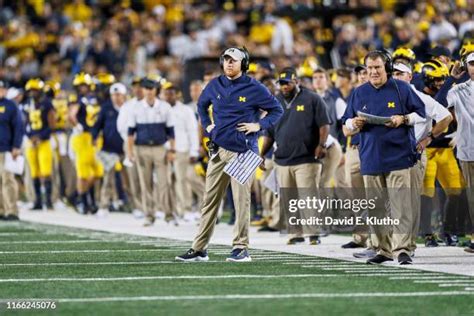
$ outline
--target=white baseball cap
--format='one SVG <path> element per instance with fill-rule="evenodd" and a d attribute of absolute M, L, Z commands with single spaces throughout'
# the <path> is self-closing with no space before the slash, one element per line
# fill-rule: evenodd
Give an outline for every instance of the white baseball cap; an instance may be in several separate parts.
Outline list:
<path fill-rule="evenodd" d="M 401 63 L 397 63 L 393 65 L 393 69 L 399 71 L 406 73 L 410 73 L 411 75 L 412 71 L 411 69 L 408 65 Z"/>
<path fill-rule="evenodd" d="M 20 90 L 14 87 L 12 87 L 7 90 L 6 98 L 12 100 L 17 97 L 20 93 Z"/>
<path fill-rule="evenodd" d="M 467 55 L 466 59 L 466 63 L 468 63 L 472 61 L 474 61 L 474 52 L 470 53 L 469 55 Z"/>
<path fill-rule="evenodd" d="M 245 57 L 245 56 L 244 52 L 239 49 L 231 47 L 224 51 L 223 56 L 229 56 L 233 59 L 237 61 L 242 61 Z"/>
<path fill-rule="evenodd" d="M 121 94 L 126 95 L 127 93 L 127 89 L 125 85 L 121 83 L 116 83 L 111 86 L 109 91 L 111 95 L 112 94 Z"/>

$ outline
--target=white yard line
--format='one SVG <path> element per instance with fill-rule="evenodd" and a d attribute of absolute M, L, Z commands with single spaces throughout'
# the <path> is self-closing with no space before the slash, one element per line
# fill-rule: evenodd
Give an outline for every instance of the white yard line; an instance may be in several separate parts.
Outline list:
<path fill-rule="evenodd" d="M 291 274 L 269 275 L 264 275 L 254 274 L 248 275 L 245 274 L 241 275 L 194 275 L 172 276 L 153 276 L 131 277 L 121 277 L 99 278 L 36 278 L 24 279 L 20 278 L 16 279 L 0 279 L 0 283 L 30 282 L 55 282 L 59 281 L 76 282 L 89 282 L 112 281 L 125 281 L 148 280 L 178 280 L 183 279 L 187 280 L 198 279 L 196 280 L 205 279 L 209 280 L 216 279 L 268 279 L 291 278 L 307 278 L 334 277 L 340 275 L 328 274 Z"/>
<path fill-rule="evenodd" d="M 147 296 L 125 297 L 106 297 L 84 298 L 47 298 L 37 299 L 39 298 L 4 299 L 0 302 L 15 301 L 52 301 L 60 303 L 92 303 L 99 302 L 154 301 L 171 301 L 194 300 L 256 300 L 279 299 L 312 298 L 367 298 L 390 297 L 419 297 L 456 296 L 461 295 L 470 296 L 474 296 L 474 292 L 466 291 L 437 291 L 432 292 L 374 292 L 332 293 L 315 293 L 283 294 L 241 294 L 219 295 L 199 295 L 177 296 Z"/>
<path fill-rule="evenodd" d="M 63 262 L 53 263 L 49 262 L 45 263 L 10 263 L 0 264 L 0 267 L 5 266 L 5 267 L 10 266 L 82 266 L 105 265 L 138 265 L 171 264 L 188 264 L 176 261 L 164 260 L 162 261 L 124 261 L 90 262 Z M 230 264 L 224 260 L 218 261 L 213 261 L 209 261 L 200 263 L 194 263 L 196 264 L 219 263 L 223 263 Z"/>
<path fill-rule="evenodd" d="M 474 286 L 474 283 L 444 283 L 437 286 L 442 287 L 465 287 Z"/>
<path fill-rule="evenodd" d="M 440 284 L 448 282 L 445 280 L 415 280 L 412 282 L 417 283 L 422 283 L 424 284 L 429 283 Z M 462 280 L 456 279 L 458 280 L 449 280 L 450 283 L 465 283 L 466 281 L 467 280 Z"/>
<path fill-rule="evenodd" d="M 460 276 L 445 276 L 436 274 L 440 276 L 435 277 L 423 276 L 419 277 L 407 276 L 408 277 L 402 276 L 388 278 L 391 280 L 432 280 L 436 279 L 445 280 L 451 280 L 449 279 L 457 280 L 461 279 L 463 280 L 467 280 L 471 279 L 474 280 L 473 278 Z"/>

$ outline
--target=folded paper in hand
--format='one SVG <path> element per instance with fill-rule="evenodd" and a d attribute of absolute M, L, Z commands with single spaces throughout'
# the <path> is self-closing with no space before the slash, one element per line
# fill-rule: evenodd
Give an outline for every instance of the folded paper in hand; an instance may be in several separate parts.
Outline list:
<path fill-rule="evenodd" d="M 279 194 L 279 184 L 277 178 L 276 170 L 274 169 L 272 169 L 272 170 L 265 180 L 264 181 L 264 186 L 270 190 L 275 194 Z"/>
<path fill-rule="evenodd" d="M 262 158 L 252 151 L 249 150 L 244 153 L 240 153 L 231 161 L 224 167 L 224 172 L 233 178 L 239 183 L 243 185 L 247 182 L 254 173 L 263 160 Z"/>
<path fill-rule="evenodd" d="M 366 119 L 366 123 L 376 125 L 384 125 L 387 123 L 391 122 L 391 117 L 385 117 L 373 115 L 359 111 L 357 111 L 357 115 Z"/>
<path fill-rule="evenodd" d="M 7 171 L 17 175 L 22 175 L 24 170 L 24 168 L 25 160 L 23 156 L 19 156 L 14 160 L 10 152 L 6 152 L 5 156 L 4 169 Z"/>
<path fill-rule="evenodd" d="M 119 162 L 120 158 L 118 154 L 102 151 L 100 151 L 97 155 L 99 160 L 100 160 L 103 165 L 105 171 L 107 172 L 114 168 L 116 163 Z"/>

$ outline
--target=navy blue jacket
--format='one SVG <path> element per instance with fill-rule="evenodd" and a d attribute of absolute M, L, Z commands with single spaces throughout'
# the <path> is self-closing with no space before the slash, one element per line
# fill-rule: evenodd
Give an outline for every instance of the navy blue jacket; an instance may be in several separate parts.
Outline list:
<path fill-rule="evenodd" d="M 119 112 L 115 109 L 111 101 L 109 100 L 102 106 L 96 123 L 93 130 L 94 141 L 102 130 L 104 142 L 102 150 L 108 152 L 119 154 L 123 154 L 123 140 L 119 133 L 117 129 L 117 120 Z"/>
<path fill-rule="evenodd" d="M 201 119 L 202 126 L 205 128 L 211 124 L 211 119 L 209 113 L 209 106 L 213 106 L 212 113 L 215 126 L 210 135 L 210 139 L 218 145 L 230 151 L 237 152 L 244 152 L 250 149 L 258 153 L 257 139 L 258 133 L 245 134 L 236 130 L 238 123 L 246 123 L 259 122 L 262 130 L 273 127 L 282 115 L 283 111 L 282 107 L 278 100 L 272 95 L 266 87 L 254 79 L 244 75 L 234 80 L 228 79 L 224 74 L 210 81 L 203 91 L 198 101 L 198 112 Z M 259 121 L 260 109 L 264 110 L 268 112 L 267 116 Z"/>
<path fill-rule="evenodd" d="M 375 175 L 408 168 L 412 167 L 417 160 L 416 142 L 413 127 L 401 124 L 398 128 L 390 128 L 383 125 L 377 125 L 365 124 L 359 134 L 359 152 L 361 163 L 361 174 L 366 175 Z M 346 111 L 342 119 L 344 123 L 347 119 L 356 117 L 358 111 L 374 115 L 389 117 L 393 115 L 405 115 L 414 112 L 424 118 L 425 116 L 425 105 L 412 89 L 408 83 L 390 78 L 387 83 L 378 89 L 374 87 L 369 83 L 364 84 L 359 87 L 351 94 Z"/>
<path fill-rule="evenodd" d="M 0 152 L 8 152 L 12 150 L 12 148 L 21 148 L 22 141 L 24 134 L 23 122 L 20 110 L 18 108 L 14 102 L 3 97 L 0 101 Z"/>

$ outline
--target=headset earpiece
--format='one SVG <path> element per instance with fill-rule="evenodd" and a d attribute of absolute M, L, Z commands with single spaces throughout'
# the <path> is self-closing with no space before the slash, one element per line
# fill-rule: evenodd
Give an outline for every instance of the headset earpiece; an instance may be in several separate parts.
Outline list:
<path fill-rule="evenodd" d="M 232 48 L 237 49 L 242 52 L 244 53 L 244 57 L 241 62 L 241 69 L 244 74 L 247 70 L 248 70 L 250 62 L 249 63 L 250 56 L 249 58 L 249 53 L 245 46 L 243 48 L 235 47 L 229 47 Z M 225 50 L 221 52 L 219 59 L 220 68 L 223 69 L 224 61 L 224 54 L 227 49 L 229 49 L 230 48 L 226 48 Z"/>

